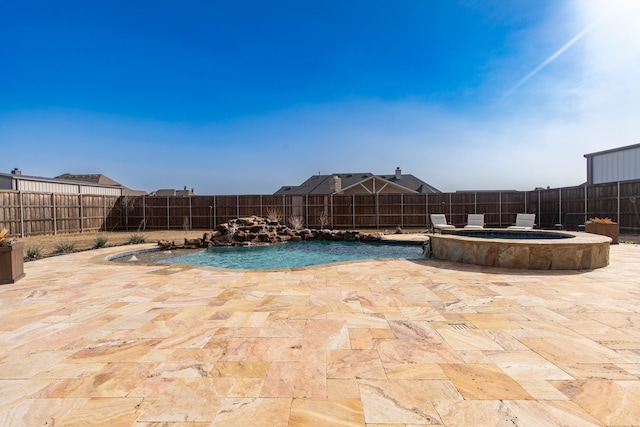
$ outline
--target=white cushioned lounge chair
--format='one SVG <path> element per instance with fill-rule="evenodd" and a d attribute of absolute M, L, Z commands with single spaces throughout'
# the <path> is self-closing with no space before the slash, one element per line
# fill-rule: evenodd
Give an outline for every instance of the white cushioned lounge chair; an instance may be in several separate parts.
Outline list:
<path fill-rule="evenodd" d="M 467 225 L 466 224 L 464 228 L 471 229 L 480 229 L 484 228 L 484 214 L 469 214 L 468 216 Z"/>
<path fill-rule="evenodd" d="M 456 227 L 448 223 L 444 214 L 431 214 L 430 216 L 432 225 L 434 230 L 453 229 Z"/>
<path fill-rule="evenodd" d="M 508 229 L 517 230 L 532 230 L 535 222 L 535 214 L 518 213 L 516 218 L 516 222 L 514 226 L 509 226 Z"/>

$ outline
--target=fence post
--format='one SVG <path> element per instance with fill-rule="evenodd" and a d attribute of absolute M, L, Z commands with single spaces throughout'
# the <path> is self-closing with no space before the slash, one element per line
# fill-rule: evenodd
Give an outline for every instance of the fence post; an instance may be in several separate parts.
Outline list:
<path fill-rule="evenodd" d="M 240 218 L 240 206 L 239 195 L 236 195 L 236 218 Z"/>
<path fill-rule="evenodd" d="M 539 189 L 538 191 L 538 222 L 539 226 L 541 222 L 541 194 Z"/>
<path fill-rule="evenodd" d="M 55 193 L 52 193 L 52 197 L 53 215 L 53 223 L 54 235 L 57 235 L 57 216 L 55 198 Z"/>
<path fill-rule="evenodd" d="M 332 229 L 335 228 L 334 225 L 334 218 L 333 199 L 333 194 L 330 195 L 330 199 L 331 223 L 331 227 Z"/>
<path fill-rule="evenodd" d="M 450 191 L 449 196 L 449 219 L 453 225 L 452 212 L 452 194 Z"/>
<path fill-rule="evenodd" d="M 428 197 L 428 193 L 425 193 L 425 228 L 428 228 L 429 226 L 429 208 Z"/>
<path fill-rule="evenodd" d="M 189 229 L 191 229 L 193 228 L 192 223 L 193 225 L 192 218 L 192 197 L 193 196 L 189 195 Z"/>
<path fill-rule="evenodd" d="M 405 194 L 401 193 L 401 222 L 400 227 L 403 228 L 404 228 L 404 201 L 403 197 L 404 195 Z"/>
<path fill-rule="evenodd" d="M 501 190 L 499 193 L 499 225 L 501 228 L 502 224 L 502 205 Z"/>
<path fill-rule="evenodd" d="M 379 193 L 376 192 L 375 194 L 376 208 L 376 228 L 378 229 L 380 228 L 379 211 Z"/>
<path fill-rule="evenodd" d="M 352 195 L 352 226 L 355 230 L 355 195 L 356 194 Z"/>
<path fill-rule="evenodd" d="M 617 184 L 617 217 L 616 222 L 620 223 L 620 181 L 618 181 Z"/>
<path fill-rule="evenodd" d="M 146 232 L 146 224 L 147 226 L 146 217 L 146 195 L 143 194 L 142 197 L 143 218 L 143 222 L 144 226 L 143 228 Z"/>
<path fill-rule="evenodd" d="M 21 189 L 19 192 L 20 216 L 20 219 L 21 237 L 24 237 L 24 213 L 23 198 L 23 194 Z"/>
<path fill-rule="evenodd" d="M 305 194 L 305 218 L 306 226 L 309 227 L 309 205 L 308 194 Z"/>
<path fill-rule="evenodd" d="M 562 224 L 562 188 L 559 188 L 559 200 L 558 205 L 559 203 L 558 210 L 559 214 L 558 219 L 558 224 Z"/>
<path fill-rule="evenodd" d="M 79 199 L 80 227 L 80 233 L 84 232 L 83 231 L 83 224 L 84 220 L 83 216 L 84 212 L 83 207 L 83 200 L 82 193 L 79 194 Z"/>
<path fill-rule="evenodd" d="M 477 192 L 474 192 L 474 214 L 477 214 Z"/>
<path fill-rule="evenodd" d="M 585 182 L 584 191 L 584 216 L 583 223 L 586 223 L 588 215 L 588 188 L 586 183 Z"/>
<path fill-rule="evenodd" d="M 166 201 L 167 220 L 167 230 L 170 230 L 170 207 L 169 196 L 167 196 Z"/>
<path fill-rule="evenodd" d="M 217 225 L 217 212 L 216 201 L 216 197 L 214 194 L 213 199 L 213 224 Z"/>

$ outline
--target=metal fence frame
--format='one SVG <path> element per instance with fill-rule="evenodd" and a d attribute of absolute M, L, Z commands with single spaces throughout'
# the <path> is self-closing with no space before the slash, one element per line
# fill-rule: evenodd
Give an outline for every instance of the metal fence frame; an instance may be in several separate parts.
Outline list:
<path fill-rule="evenodd" d="M 0 227 L 7 227 L 11 236 L 104 231 L 212 229 L 218 224 L 235 218 L 279 212 L 284 223 L 297 216 L 307 227 L 318 228 L 324 226 L 342 229 L 350 228 L 354 229 L 427 228 L 430 224 L 429 214 L 444 213 L 450 222 L 460 227 L 466 224 L 468 214 L 483 213 L 488 227 L 502 227 L 513 224 L 517 213 L 536 213 L 536 227 L 576 229 L 590 217 L 608 217 L 619 223 L 620 234 L 640 234 L 640 216 L 636 205 L 640 203 L 640 180 L 604 184 L 526 191 L 478 191 L 430 194 L 290 195 L 174 196 L 169 197 L 147 196 L 95 196 L 46 193 L 33 193 L 0 190 Z M 322 215 L 330 219 L 329 224 L 323 224 Z"/>

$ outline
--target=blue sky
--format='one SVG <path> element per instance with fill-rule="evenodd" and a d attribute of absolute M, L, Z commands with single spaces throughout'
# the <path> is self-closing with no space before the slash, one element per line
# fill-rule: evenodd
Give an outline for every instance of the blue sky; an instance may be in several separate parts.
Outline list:
<path fill-rule="evenodd" d="M 640 142 L 640 2 L 630 0 L 417 1 L 183 1 L 7 1 L 0 3 L 0 173 L 19 167 L 24 174 L 50 177 L 64 173 L 102 173 L 133 189 L 194 188 L 197 194 L 270 194 L 283 185 L 297 185 L 314 173 L 367 172 L 391 175 L 397 166 L 443 191 L 502 189 L 528 190 L 538 186 L 572 186 L 587 180 L 584 154 Z"/>

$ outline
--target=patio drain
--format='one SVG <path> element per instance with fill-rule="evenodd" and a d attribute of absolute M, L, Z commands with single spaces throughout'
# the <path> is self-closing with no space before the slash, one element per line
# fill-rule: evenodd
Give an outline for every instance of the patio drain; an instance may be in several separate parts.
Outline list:
<path fill-rule="evenodd" d="M 470 328 L 464 323 L 450 323 L 449 325 L 452 329 L 459 330 L 469 330 Z"/>

